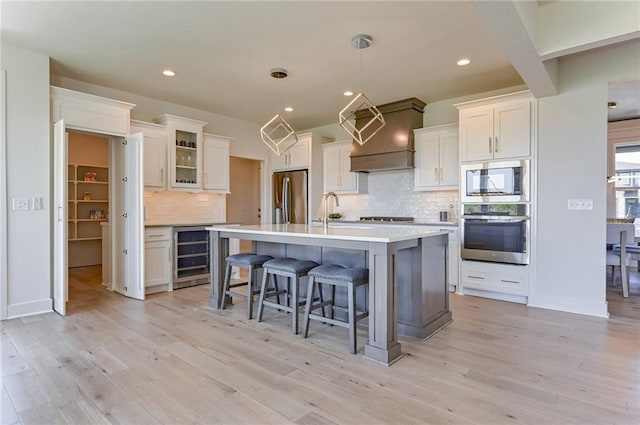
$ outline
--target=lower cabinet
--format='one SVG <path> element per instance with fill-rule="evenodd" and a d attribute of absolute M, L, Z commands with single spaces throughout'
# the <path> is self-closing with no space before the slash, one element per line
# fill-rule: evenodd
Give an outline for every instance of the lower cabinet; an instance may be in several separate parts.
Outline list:
<path fill-rule="evenodd" d="M 149 227 L 145 228 L 145 293 L 151 293 L 172 290 L 172 227 Z"/>
<path fill-rule="evenodd" d="M 456 291 L 459 285 L 459 274 L 460 252 L 460 247 L 459 232 L 457 227 L 448 227 L 440 229 L 449 231 L 449 276 L 449 291 L 452 292 Z"/>
<path fill-rule="evenodd" d="M 472 261 L 462 261 L 460 268 L 461 272 L 460 281 L 462 293 L 481 296 L 508 301 L 526 303 L 528 298 L 530 270 L 528 266 L 502 264 Z"/>

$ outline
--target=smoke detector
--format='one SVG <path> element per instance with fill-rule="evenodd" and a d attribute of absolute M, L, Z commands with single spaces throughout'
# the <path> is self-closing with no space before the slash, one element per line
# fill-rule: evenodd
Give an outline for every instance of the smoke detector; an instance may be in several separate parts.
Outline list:
<path fill-rule="evenodd" d="M 352 37 L 351 44 L 354 48 L 359 49 L 365 49 L 371 46 L 372 42 L 372 37 L 368 35 L 364 34 L 357 34 Z"/>
<path fill-rule="evenodd" d="M 276 79 L 282 79 L 287 77 L 289 72 L 285 69 L 281 68 L 272 68 L 270 71 L 270 76 Z"/>

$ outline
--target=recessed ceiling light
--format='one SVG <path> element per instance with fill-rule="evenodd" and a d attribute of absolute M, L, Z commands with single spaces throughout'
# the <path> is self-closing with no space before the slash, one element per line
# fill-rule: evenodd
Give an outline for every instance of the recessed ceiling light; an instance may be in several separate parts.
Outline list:
<path fill-rule="evenodd" d="M 470 60 L 466 58 L 463 58 L 457 61 L 457 63 L 458 66 L 465 66 L 469 64 L 470 64 Z"/>
<path fill-rule="evenodd" d="M 169 69 L 167 69 L 162 72 L 163 75 L 168 77 L 172 77 L 176 75 L 175 72 Z"/>
<path fill-rule="evenodd" d="M 617 103 L 615 102 L 608 102 L 608 104 L 607 104 L 609 109 L 615 109 L 617 107 Z"/>
<path fill-rule="evenodd" d="M 346 96 L 352 96 L 354 93 L 352 91 L 348 90 L 343 93 L 345 97 Z"/>
<path fill-rule="evenodd" d="M 292 112 L 294 110 L 293 107 L 288 106 L 283 109 L 287 112 Z"/>

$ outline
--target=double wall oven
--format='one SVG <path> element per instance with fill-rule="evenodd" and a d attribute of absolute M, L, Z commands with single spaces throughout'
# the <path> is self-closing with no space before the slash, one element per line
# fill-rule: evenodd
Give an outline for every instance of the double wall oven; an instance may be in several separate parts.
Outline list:
<path fill-rule="evenodd" d="M 531 225 L 530 227 L 529 168 L 529 160 L 520 161 L 491 162 L 476 164 L 466 164 L 461 167 L 462 177 L 462 209 L 461 236 L 462 240 L 461 259 L 524 265 L 529 264 Z"/>

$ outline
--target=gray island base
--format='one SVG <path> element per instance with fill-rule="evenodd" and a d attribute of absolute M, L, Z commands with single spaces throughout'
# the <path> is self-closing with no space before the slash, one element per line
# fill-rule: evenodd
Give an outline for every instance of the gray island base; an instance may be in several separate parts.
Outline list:
<path fill-rule="evenodd" d="M 229 239 L 242 239 L 252 241 L 256 252 L 274 256 L 313 260 L 321 264 L 338 264 L 349 267 L 367 267 L 369 271 L 369 289 L 367 298 L 358 300 L 359 304 L 367 303 L 369 309 L 368 328 L 368 338 L 364 352 L 364 357 L 388 366 L 402 357 L 398 334 L 421 339 L 427 338 L 452 321 L 449 306 L 447 258 L 448 231 L 412 227 L 403 228 L 365 227 L 331 227 L 326 231 L 320 226 L 312 226 L 300 224 L 268 225 L 217 226 L 207 227 L 210 232 L 211 250 L 211 290 L 209 305 L 219 310 L 222 304 L 221 296 L 226 258 L 229 254 Z"/>

